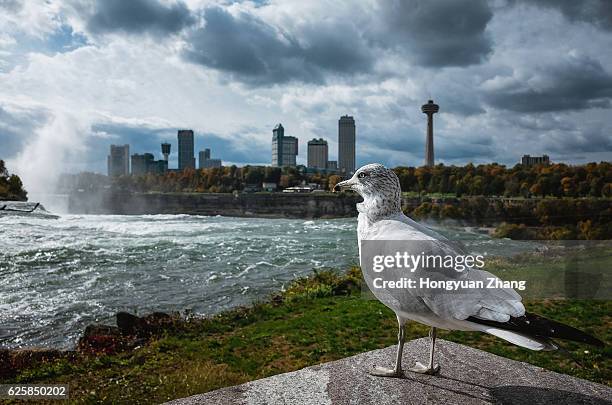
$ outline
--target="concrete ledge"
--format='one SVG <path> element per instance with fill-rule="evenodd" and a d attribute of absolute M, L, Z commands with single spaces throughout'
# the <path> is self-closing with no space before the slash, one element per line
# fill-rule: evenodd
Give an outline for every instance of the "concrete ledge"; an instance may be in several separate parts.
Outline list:
<path fill-rule="evenodd" d="M 369 404 L 425 404 L 438 403 L 461 404 L 484 404 L 488 403 L 505 404 L 612 404 L 612 388 L 501 357 L 475 349 L 440 339 L 436 342 L 437 360 L 442 368 L 440 374 L 434 377 L 408 373 L 404 379 L 371 377 L 366 371 L 374 364 L 388 366 L 393 362 L 395 346 L 360 354 L 355 356 L 251 382 L 169 402 L 175 405 L 200 404 Z M 426 337 L 406 344 L 404 352 L 404 364 L 411 367 L 415 360 L 426 361 L 429 342 Z"/>

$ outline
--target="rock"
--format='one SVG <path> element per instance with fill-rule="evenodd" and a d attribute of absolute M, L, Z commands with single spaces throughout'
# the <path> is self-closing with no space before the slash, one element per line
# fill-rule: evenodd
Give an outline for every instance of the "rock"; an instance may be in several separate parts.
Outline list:
<path fill-rule="evenodd" d="M 29 348 L 25 349 L 0 349 L 0 377 L 7 378 L 15 376 L 17 372 L 45 362 L 51 361 L 64 356 L 69 357 L 72 353 L 55 349 L 43 348 Z"/>
<path fill-rule="evenodd" d="M 121 334 L 126 335 L 135 335 L 140 327 L 141 319 L 135 315 L 125 312 L 118 312 L 116 315 L 116 322 Z"/>
<path fill-rule="evenodd" d="M 114 353 L 124 350 L 126 346 L 126 342 L 122 337 L 121 333 L 118 327 L 106 325 L 94 324 L 86 327 L 84 334 L 79 340 L 77 344 L 77 350 L 84 353 L 97 354 L 103 353 L 107 354 Z"/>
<path fill-rule="evenodd" d="M 8 378 L 14 375 L 14 371 L 12 368 L 10 361 L 10 351 L 7 349 L 0 349 L 0 379 Z"/>
<path fill-rule="evenodd" d="M 148 338 L 159 335 L 163 332 L 174 328 L 176 319 L 166 313 L 156 312 L 149 314 L 143 317 L 139 317 L 125 312 L 119 312 L 116 316 L 118 328 L 123 335 L 132 336 L 136 336 L 140 338 Z"/>
<path fill-rule="evenodd" d="M 392 346 L 300 370 L 169 402 L 175 405 L 204 404 L 294 404 L 423 404 L 438 403 L 461 404 L 591 404 L 610 404 L 612 400 L 612 388 L 573 377 L 553 372 L 528 364 L 511 360 L 458 344 L 439 339 L 436 344 L 437 352 L 436 360 L 442 367 L 439 376 L 429 376 L 406 372 L 405 378 L 383 378 L 370 376 L 366 370 L 374 365 L 390 366 L 394 360 L 396 347 Z M 403 362 L 406 368 L 412 366 L 415 360 L 426 361 L 429 348 L 429 339 L 423 338 L 406 343 Z"/>
<path fill-rule="evenodd" d="M 137 333 L 139 337 L 148 339 L 152 337 L 161 335 L 163 332 L 168 331 L 173 329 L 175 325 L 175 318 L 174 318 L 167 314 L 159 312 L 156 312 L 145 316 L 141 318 L 140 327 Z"/>
<path fill-rule="evenodd" d="M 165 313 L 157 312 L 141 317 L 124 312 L 119 312 L 116 316 L 117 327 L 113 326 L 97 324 L 87 326 L 82 337 L 79 340 L 77 344 L 77 351 L 92 354 L 106 354 L 115 353 L 132 349 L 137 346 L 144 344 L 151 337 L 158 336 L 165 331 L 174 329 L 177 319 Z"/>

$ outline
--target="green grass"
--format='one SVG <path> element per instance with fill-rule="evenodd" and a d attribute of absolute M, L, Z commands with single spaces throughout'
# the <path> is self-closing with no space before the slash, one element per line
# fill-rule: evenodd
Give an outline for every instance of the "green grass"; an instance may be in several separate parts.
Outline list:
<path fill-rule="evenodd" d="M 161 402 L 281 373 L 383 347 L 396 343 L 397 327 L 394 314 L 377 301 L 363 298 L 356 283 L 360 274 L 355 269 L 342 277 L 330 272 L 319 273 L 307 279 L 298 280 L 288 291 L 264 303 L 227 312 L 210 319 L 186 322 L 179 330 L 155 340 L 132 352 L 100 357 L 81 357 L 74 361 L 58 360 L 23 371 L 10 382 L 29 383 L 69 383 L 71 391 L 71 400 L 76 403 L 106 402 L 137 403 Z M 571 343 L 564 346 L 585 365 L 582 369 L 562 354 L 534 352 L 514 346 L 491 336 L 475 333 L 442 331 L 440 337 L 517 360 L 524 361 L 552 370 L 606 384 L 611 384 L 610 348 L 598 349 Z M 611 301 L 554 300 L 525 303 L 529 310 L 580 328 L 597 336 L 604 341 L 610 341 Z M 408 340 L 427 336 L 427 327 L 409 322 L 406 332 Z"/>

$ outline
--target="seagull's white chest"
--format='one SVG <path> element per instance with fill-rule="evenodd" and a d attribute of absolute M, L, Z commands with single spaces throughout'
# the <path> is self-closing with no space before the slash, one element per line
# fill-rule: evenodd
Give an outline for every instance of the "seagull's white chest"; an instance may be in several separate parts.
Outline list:
<path fill-rule="evenodd" d="M 368 235 L 370 234 L 372 227 L 372 223 L 364 213 L 360 213 L 358 216 L 358 224 L 357 228 L 358 240 L 358 244 L 360 260 L 360 264 L 363 269 L 363 265 L 361 262 L 362 255 L 361 254 L 361 249 L 362 241 L 369 239 Z"/>
<path fill-rule="evenodd" d="M 367 233 L 371 225 L 368 220 L 366 215 L 362 213 L 361 212 L 358 216 L 358 228 L 357 226 L 358 240 L 360 241 L 367 238 L 366 237 Z"/>

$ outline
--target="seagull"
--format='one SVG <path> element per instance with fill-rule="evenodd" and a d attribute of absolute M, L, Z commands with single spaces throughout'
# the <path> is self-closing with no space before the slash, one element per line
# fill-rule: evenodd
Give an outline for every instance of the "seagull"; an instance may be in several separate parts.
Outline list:
<path fill-rule="evenodd" d="M 558 346 L 553 342 L 553 338 L 571 340 L 602 347 L 603 342 L 570 326 L 525 311 L 520 295 L 512 288 L 476 289 L 466 293 L 443 289 L 405 288 L 386 288 L 376 284 L 376 279 L 398 280 L 407 274 L 405 269 L 386 269 L 384 273 L 376 272 L 368 260 L 375 256 L 388 256 L 397 250 L 398 243 L 412 255 L 424 254 L 460 256 L 465 254 L 461 246 L 406 216 L 401 209 L 401 190 L 398 177 L 394 172 L 380 164 L 368 164 L 358 169 L 351 178 L 335 185 L 334 191 L 353 190 L 363 197 L 363 202 L 356 204 L 359 213 L 357 230 L 359 246 L 360 263 L 366 283 L 376 298 L 395 313 L 399 327 L 397 352 L 394 368 L 374 367 L 369 371 L 373 376 L 400 377 L 404 375 L 401 362 L 405 335 L 405 324 L 409 319 L 429 326 L 430 350 L 427 365 L 417 362 L 409 371 L 423 374 L 436 375 L 441 367 L 433 362 L 437 329 L 486 332 L 519 346 L 538 351 L 556 350 Z M 426 277 L 434 281 L 476 282 L 488 280 L 501 281 L 497 276 L 472 266 L 462 271 L 447 267 L 427 268 L 420 266 L 410 277 Z"/>

